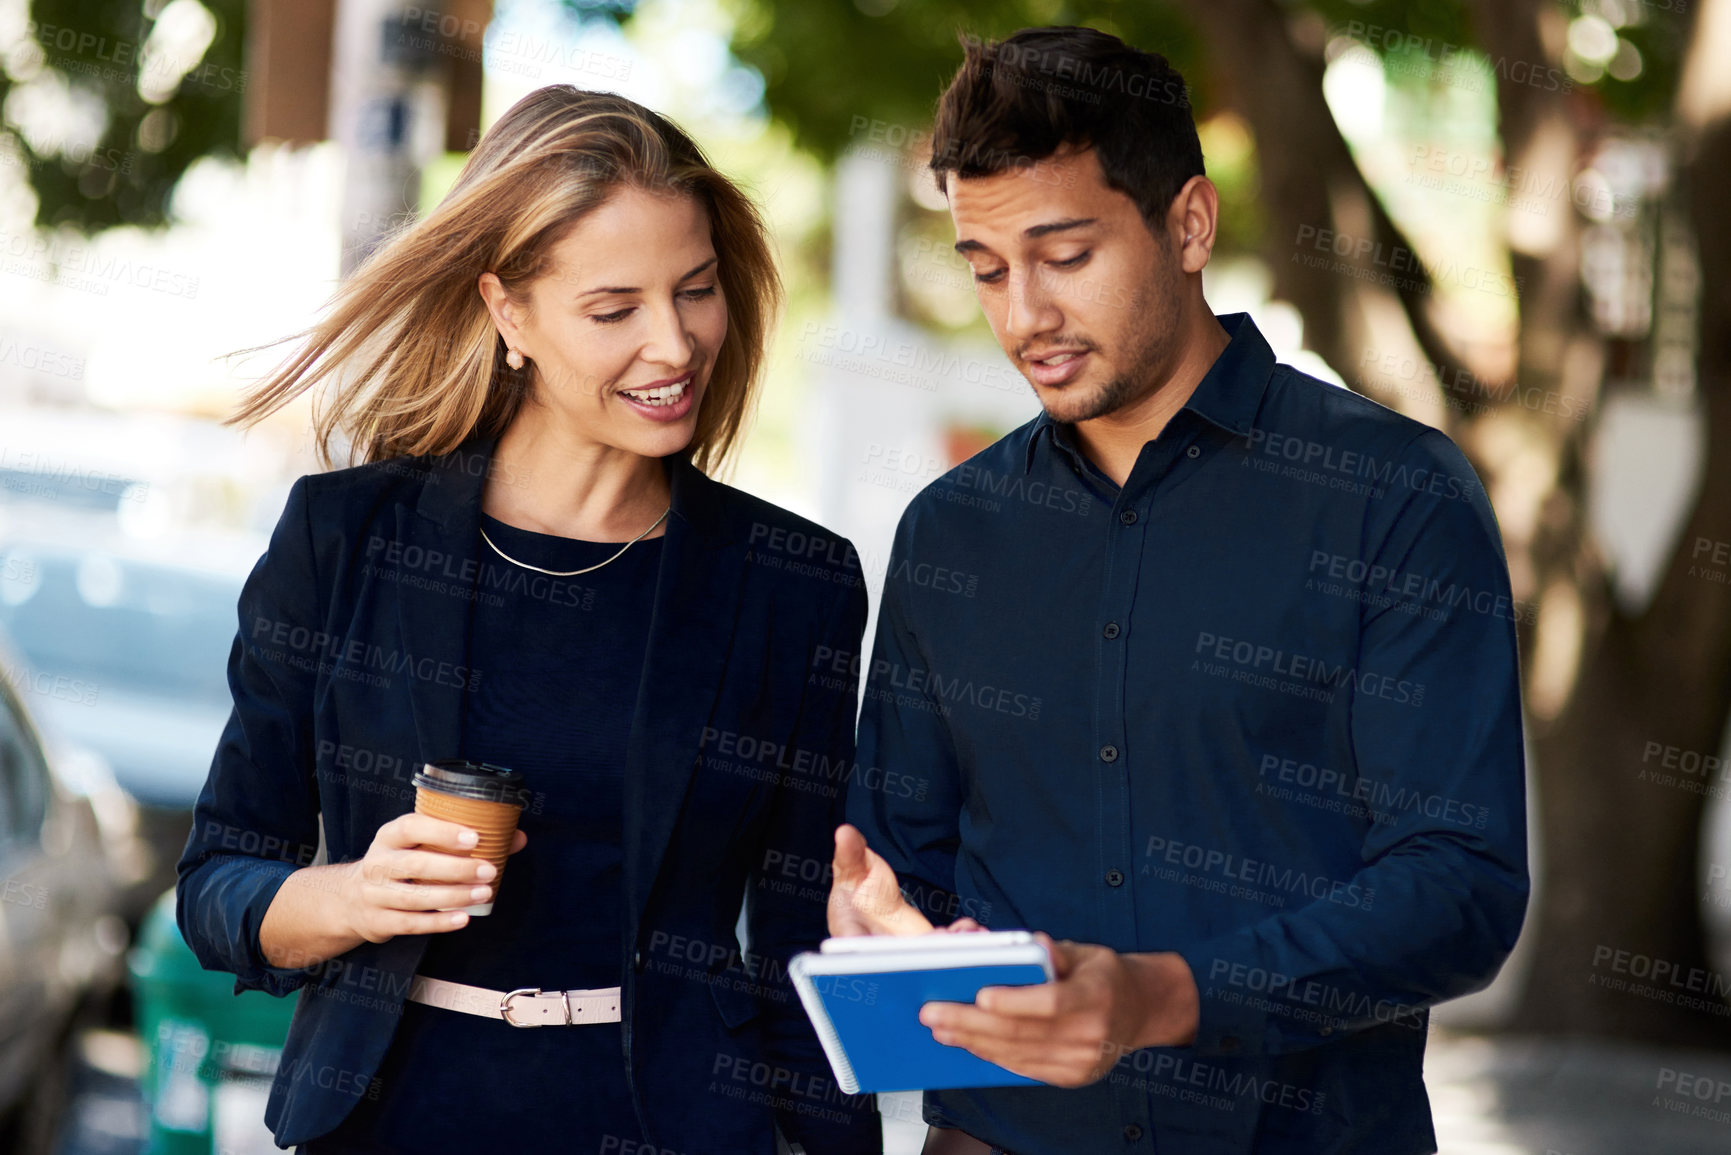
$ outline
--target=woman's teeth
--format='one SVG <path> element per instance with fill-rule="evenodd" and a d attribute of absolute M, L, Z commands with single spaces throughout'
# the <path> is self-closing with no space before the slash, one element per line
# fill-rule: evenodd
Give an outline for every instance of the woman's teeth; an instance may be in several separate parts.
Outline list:
<path fill-rule="evenodd" d="M 653 406 L 661 406 L 671 404 L 679 400 L 682 396 L 690 379 L 688 378 L 659 388 L 643 390 L 623 390 L 626 396 L 642 404 Z"/>

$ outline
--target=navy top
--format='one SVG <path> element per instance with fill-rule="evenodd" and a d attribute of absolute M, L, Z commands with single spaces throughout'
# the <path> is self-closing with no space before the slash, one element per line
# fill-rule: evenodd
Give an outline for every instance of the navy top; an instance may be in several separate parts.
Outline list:
<path fill-rule="evenodd" d="M 1203 996 L 1195 1046 L 1138 1050 L 1091 1087 L 957 1090 L 927 1094 L 927 1116 L 1015 1152 L 1371 1150 L 1396 1155 L 1436 1150 L 1421 1073 L 1427 1006 L 1487 984 L 1516 940 L 1529 890 L 1514 604 L 1497 527 L 1483 488 L 1459 450 L 1440 432 L 1277 362 L 1253 323 L 1243 314 L 1220 318 L 1232 339 L 1180 412 L 1140 452 L 1121 490 L 1082 454 L 1070 428 L 1039 417 L 927 487 L 902 516 L 889 564 L 859 735 L 859 762 L 885 772 L 854 779 L 847 812 L 937 923 L 965 914 L 996 928 L 1025 927 L 1126 952 L 1179 951 Z M 892 775 L 915 778 L 914 790 L 873 789 Z"/>
<path fill-rule="evenodd" d="M 469 666 L 484 671 L 464 709 L 462 756 L 522 771 L 531 800 L 519 819 L 529 843 L 507 863 L 491 913 L 430 941 L 418 974 L 489 988 L 585 989 L 620 985 L 622 776 L 663 538 L 640 541 L 602 569 L 567 579 L 516 567 L 485 546 L 475 587 Z M 627 1086 L 620 1023 L 521 1029 L 499 1022 L 409 1002 L 378 1075 L 380 1096 L 361 1099 L 336 1132 L 308 1146 L 315 1153 L 351 1150 L 466 1153 L 494 1149 L 503 1141 L 515 1152 L 596 1150 L 642 1140 Z M 622 543 L 593 543 L 528 532 L 483 515 L 483 530 L 510 557 L 544 569 L 569 572 L 616 554 Z"/>

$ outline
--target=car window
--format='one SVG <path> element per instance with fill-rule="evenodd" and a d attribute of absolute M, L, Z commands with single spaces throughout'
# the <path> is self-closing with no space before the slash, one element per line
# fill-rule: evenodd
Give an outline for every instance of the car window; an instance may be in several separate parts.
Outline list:
<path fill-rule="evenodd" d="M 7 692 L 0 691 L 0 844 L 9 845 L 39 839 L 46 812 L 48 786 L 46 768 L 40 749 L 20 717 L 17 704 Z"/>
<path fill-rule="evenodd" d="M 87 701 L 116 691 L 224 706 L 230 701 L 225 666 L 236 631 L 235 607 L 240 590 L 239 580 L 112 557 L 99 551 L 75 553 L 14 547 L 0 550 L 0 583 L 0 633 L 8 634 L 34 669 L 60 678 L 58 695 Z"/>

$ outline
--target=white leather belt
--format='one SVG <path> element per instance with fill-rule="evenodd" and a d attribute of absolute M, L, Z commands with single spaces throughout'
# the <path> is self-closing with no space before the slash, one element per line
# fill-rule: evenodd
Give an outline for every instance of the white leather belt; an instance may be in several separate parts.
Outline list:
<path fill-rule="evenodd" d="M 584 990 L 544 991 L 538 988 L 522 988 L 504 992 L 416 975 L 412 980 L 407 999 L 428 1005 L 503 1021 L 515 1027 L 578 1025 L 621 1021 L 621 988 L 613 987 Z"/>

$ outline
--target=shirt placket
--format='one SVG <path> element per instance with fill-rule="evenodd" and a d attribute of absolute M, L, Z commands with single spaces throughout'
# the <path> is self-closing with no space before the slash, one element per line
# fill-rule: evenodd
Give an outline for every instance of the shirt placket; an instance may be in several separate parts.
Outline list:
<path fill-rule="evenodd" d="M 1135 833 L 1131 777 L 1133 764 L 1147 774 L 1154 772 L 1155 751 L 1132 745 L 1126 707 L 1131 666 L 1130 655 L 1139 590 L 1153 578 L 1143 578 L 1144 561 L 1151 547 L 1152 508 L 1162 486 L 1174 471 L 1174 463 L 1196 457 L 1194 432 L 1169 426 L 1161 438 L 1144 446 L 1131 473 L 1113 503 L 1107 526 L 1106 564 L 1098 620 L 1099 629 L 1095 711 L 1101 784 L 1098 820 L 1103 873 L 1102 924 L 1109 942 L 1128 952 L 1147 949 L 1139 937 L 1135 891 Z M 1134 1078 L 1117 1088 L 1117 1116 L 1113 1147 L 1127 1151 L 1144 1150 L 1152 1140 L 1152 1094 Z M 1157 611 L 1156 591 L 1139 607 L 1144 618 Z"/>
<path fill-rule="evenodd" d="M 1135 899 L 1135 854 L 1131 783 L 1132 765 L 1146 767 L 1154 752 L 1133 747 L 1126 712 L 1133 621 L 1148 542 L 1151 509 L 1161 483 L 1192 438 L 1172 428 L 1170 434 L 1144 446 L 1129 477 L 1114 499 L 1106 527 L 1105 570 L 1096 622 L 1097 672 L 1094 691 L 1095 757 L 1099 777 L 1097 827 L 1099 834 L 1100 917 L 1104 940 L 1122 950 L 1136 950 L 1139 944 Z"/>

